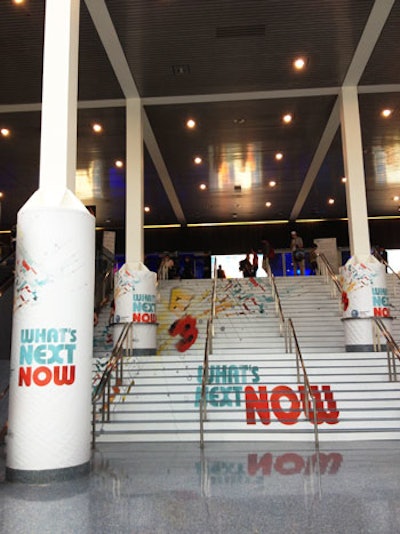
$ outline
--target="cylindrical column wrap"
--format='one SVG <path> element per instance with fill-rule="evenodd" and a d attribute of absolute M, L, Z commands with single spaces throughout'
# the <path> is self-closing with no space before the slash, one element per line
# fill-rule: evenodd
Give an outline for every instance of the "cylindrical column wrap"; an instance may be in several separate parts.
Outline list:
<path fill-rule="evenodd" d="M 341 268 L 341 273 L 343 290 L 342 297 L 346 344 L 346 350 L 350 352 L 359 351 L 374 351 L 373 317 L 380 317 L 390 331 L 391 326 L 389 302 L 386 284 L 385 267 L 371 255 L 364 261 L 360 261 L 355 257 L 350 258 L 346 264 Z"/>
<path fill-rule="evenodd" d="M 136 262 L 123 265 L 116 275 L 114 292 L 115 306 L 115 323 L 122 323 L 133 322 L 133 353 L 137 355 L 142 355 L 155 354 L 157 347 L 157 326 L 156 303 L 157 274 L 151 271 L 141 262 Z M 121 328 L 117 324 L 114 331 L 114 341 L 116 341 Z"/>
<path fill-rule="evenodd" d="M 44 206 L 39 190 L 19 212 L 18 217 L 10 383 L 9 412 L 9 426 L 7 442 L 7 479 L 31 482 L 63 478 L 88 471 L 90 458 L 91 388 L 91 375 L 93 332 L 95 230 L 95 219 L 69 190 L 57 206 Z"/>

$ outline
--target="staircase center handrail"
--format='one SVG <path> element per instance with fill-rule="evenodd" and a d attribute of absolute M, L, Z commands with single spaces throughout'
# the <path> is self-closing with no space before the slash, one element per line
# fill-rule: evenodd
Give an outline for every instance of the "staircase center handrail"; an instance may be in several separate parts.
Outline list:
<path fill-rule="evenodd" d="M 278 316 L 280 325 L 279 327 L 281 336 L 285 334 L 285 349 L 287 353 L 287 338 L 285 326 L 285 319 L 280 298 L 275 279 L 270 266 L 267 262 L 267 267 L 268 279 L 270 283 L 272 291 L 272 295 L 274 299 L 275 306 L 275 310 Z"/>
<path fill-rule="evenodd" d="M 116 344 L 107 363 L 102 375 L 92 394 L 92 446 L 94 449 L 95 443 L 96 421 L 96 402 L 102 398 L 102 423 L 109 420 L 110 414 L 111 379 L 115 370 L 116 383 L 122 383 L 123 377 L 123 358 L 125 354 L 125 342 L 128 341 L 128 347 L 132 348 L 132 332 L 133 322 L 124 324 Z"/>
<path fill-rule="evenodd" d="M 383 335 L 386 341 L 386 345 L 388 368 L 389 382 L 397 381 L 397 377 L 396 360 L 400 360 L 400 349 L 389 330 L 380 317 L 373 317 L 373 323 L 375 326 L 374 338 L 375 340 L 374 346 L 379 350 L 380 346 L 379 334 Z"/>
<path fill-rule="evenodd" d="M 211 303 L 210 316 L 207 322 L 206 338 L 205 345 L 203 365 L 201 390 L 200 405 L 199 404 L 200 411 L 199 415 L 200 421 L 200 446 L 204 448 L 204 422 L 207 418 L 207 407 L 206 388 L 208 381 L 209 370 L 208 366 L 209 360 L 209 355 L 212 350 L 212 346 L 214 334 L 214 320 L 216 315 L 217 271 L 216 263 L 215 261 L 213 272 L 213 279 L 211 297 Z"/>
<path fill-rule="evenodd" d="M 341 295 L 343 290 L 342 287 L 341 283 L 339 281 L 338 276 L 337 276 L 325 255 L 326 254 L 320 253 L 319 252 L 318 257 L 318 258 L 322 260 L 323 266 L 325 272 L 325 276 L 331 283 L 332 287 L 336 289 L 339 293 Z M 334 294 L 331 295 L 334 296 Z"/>
<path fill-rule="evenodd" d="M 315 446 L 318 451 L 319 447 L 319 438 L 318 429 L 316 399 L 311 387 L 304 361 L 301 352 L 296 333 L 292 319 L 290 317 L 287 321 L 288 334 L 290 349 L 291 352 L 291 342 L 293 337 L 295 347 L 297 374 L 297 378 L 298 384 L 301 380 L 300 375 L 300 369 L 301 367 L 304 387 L 304 408 L 306 417 L 311 421 L 310 412 L 309 399 L 311 398 L 313 409 L 314 438 L 315 442 Z"/>

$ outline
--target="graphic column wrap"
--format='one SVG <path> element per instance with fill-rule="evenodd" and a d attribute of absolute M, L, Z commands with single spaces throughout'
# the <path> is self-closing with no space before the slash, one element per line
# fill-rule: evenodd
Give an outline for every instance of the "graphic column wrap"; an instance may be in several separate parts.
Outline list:
<path fill-rule="evenodd" d="M 371 255 L 364 261 L 359 261 L 354 255 L 341 269 L 343 291 L 342 295 L 343 311 L 343 317 L 345 329 L 346 351 L 374 351 L 374 327 L 372 317 L 381 317 L 389 331 L 391 327 L 389 301 L 386 284 L 386 278 L 385 267 Z"/>
<path fill-rule="evenodd" d="M 91 375 L 93 332 L 95 224 L 94 218 L 71 192 L 67 190 L 59 206 L 43 206 L 40 189 L 19 212 L 18 217 L 10 382 L 9 415 L 9 428 L 7 442 L 7 478 L 23 480 L 25 472 L 27 478 L 45 471 L 53 472 L 90 464 L 91 399 Z"/>
<path fill-rule="evenodd" d="M 155 354 L 157 347 L 157 326 L 156 303 L 157 274 L 151 271 L 141 262 L 134 262 L 136 263 L 124 264 L 116 274 L 114 295 L 115 301 L 115 322 L 122 324 L 114 326 L 114 342 L 117 341 L 123 323 L 133 322 L 133 353 L 137 355 Z"/>

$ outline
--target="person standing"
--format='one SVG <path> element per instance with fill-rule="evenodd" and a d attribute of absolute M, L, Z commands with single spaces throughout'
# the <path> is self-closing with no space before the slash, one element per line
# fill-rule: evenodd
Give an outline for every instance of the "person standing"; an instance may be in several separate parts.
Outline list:
<path fill-rule="evenodd" d="M 318 251 L 317 249 L 318 247 L 316 243 L 313 243 L 309 254 L 309 258 L 311 270 L 313 275 L 317 275 L 319 271 L 318 268 Z"/>
<path fill-rule="evenodd" d="M 261 241 L 262 262 L 262 267 L 263 269 L 266 273 L 268 276 L 268 270 L 269 260 L 271 256 L 271 254 L 273 250 L 268 240 L 264 238 Z"/>
<path fill-rule="evenodd" d="M 224 270 L 223 270 L 221 265 L 219 265 L 217 271 L 217 278 L 221 278 L 222 279 L 226 278 L 226 275 Z"/>
<path fill-rule="evenodd" d="M 258 255 L 257 253 L 253 248 L 252 253 L 253 256 L 252 261 L 252 276 L 255 277 L 257 276 L 258 266 Z"/>
<path fill-rule="evenodd" d="M 299 268 L 301 276 L 305 274 L 305 255 L 303 247 L 303 239 L 299 236 L 298 236 L 296 231 L 292 231 L 291 234 L 290 249 L 292 253 L 292 258 L 294 271 L 294 275 L 297 275 L 297 271 Z"/>

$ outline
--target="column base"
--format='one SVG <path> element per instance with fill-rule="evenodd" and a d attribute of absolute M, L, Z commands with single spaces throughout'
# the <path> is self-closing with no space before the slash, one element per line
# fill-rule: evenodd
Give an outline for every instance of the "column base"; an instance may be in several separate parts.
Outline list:
<path fill-rule="evenodd" d="M 6 470 L 6 480 L 10 482 L 15 482 L 31 484 L 42 484 L 57 481 L 64 481 L 73 479 L 88 475 L 90 472 L 90 461 L 83 464 L 66 468 L 42 470 L 20 470 L 7 467 Z"/>

